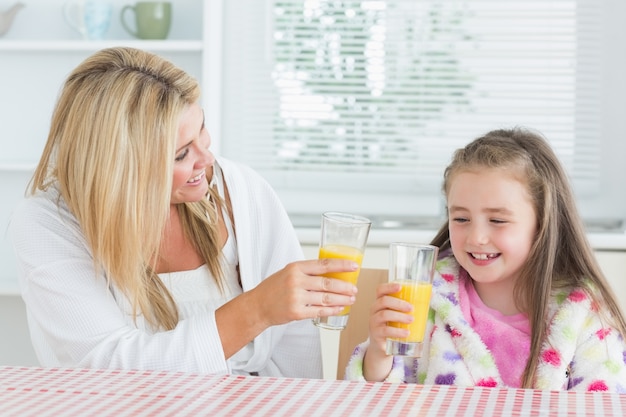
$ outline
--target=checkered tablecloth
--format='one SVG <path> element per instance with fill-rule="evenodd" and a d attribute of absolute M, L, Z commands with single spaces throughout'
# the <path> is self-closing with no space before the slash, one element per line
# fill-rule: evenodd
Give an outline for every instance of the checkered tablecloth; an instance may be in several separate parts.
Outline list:
<path fill-rule="evenodd" d="M 365 383 L 358 382 L 280 378 L 248 377 L 228 375 L 198 375 L 170 372 L 40 368 L 0 367 L 0 416 L 251 416 L 402 416 L 499 416 L 503 415 L 524 416 L 626 416 L 626 395 L 601 393 L 582 393 L 515 389 L 463 388 L 444 386 L 423 386 L 411 384 Z"/>

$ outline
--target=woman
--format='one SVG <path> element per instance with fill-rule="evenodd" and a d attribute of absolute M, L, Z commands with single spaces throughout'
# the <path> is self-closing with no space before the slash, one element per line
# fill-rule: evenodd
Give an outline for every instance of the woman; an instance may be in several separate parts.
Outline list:
<path fill-rule="evenodd" d="M 269 185 L 250 169 L 224 159 L 216 160 L 209 151 L 210 140 L 199 103 L 199 84 L 185 72 L 158 56 L 132 48 L 111 48 L 97 52 L 78 66 L 67 79 L 54 111 L 49 136 L 29 189 L 29 195 L 16 211 L 10 225 L 33 344 L 41 365 L 166 370 L 205 373 L 235 373 L 272 376 L 321 377 L 320 336 L 308 318 L 335 314 L 354 301 L 355 286 L 319 276 L 324 272 L 355 270 L 358 265 L 345 261 L 303 261 L 300 246 L 286 213 Z"/>

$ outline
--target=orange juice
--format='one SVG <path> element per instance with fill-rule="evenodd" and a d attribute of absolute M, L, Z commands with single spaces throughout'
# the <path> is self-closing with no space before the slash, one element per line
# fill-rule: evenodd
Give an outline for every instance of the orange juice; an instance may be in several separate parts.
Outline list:
<path fill-rule="evenodd" d="M 413 281 L 396 281 L 401 283 L 403 288 L 398 292 L 390 295 L 405 300 L 413 305 L 413 309 L 411 313 L 413 316 L 413 320 L 410 324 L 394 322 L 388 322 L 389 326 L 407 329 L 411 332 L 407 338 L 396 338 L 392 339 L 402 342 L 408 342 L 412 343 L 419 342 L 423 342 L 428 315 L 430 301 L 432 289 L 432 284 L 428 283 Z"/>
<path fill-rule="evenodd" d="M 342 245 L 327 245 L 319 249 L 319 259 L 323 259 L 327 258 L 351 260 L 355 262 L 360 266 L 363 258 L 363 252 L 362 252 L 356 248 Z M 356 286 L 360 268 L 355 271 L 349 272 L 334 272 L 325 274 L 324 276 L 350 282 Z M 339 315 L 347 315 L 350 311 L 350 306 L 346 306 Z"/>

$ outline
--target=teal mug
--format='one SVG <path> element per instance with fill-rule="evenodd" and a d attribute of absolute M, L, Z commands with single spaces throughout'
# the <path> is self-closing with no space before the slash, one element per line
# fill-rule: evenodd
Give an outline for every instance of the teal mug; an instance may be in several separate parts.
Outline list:
<path fill-rule="evenodd" d="M 170 30 L 171 22 L 172 6 L 170 2 L 145 2 L 141 1 L 131 5 L 127 5 L 122 8 L 120 16 L 121 22 L 125 30 L 135 37 L 141 39 L 166 39 Z M 135 30 L 127 22 L 126 16 L 131 10 L 135 16 Z"/>
<path fill-rule="evenodd" d="M 63 7 L 64 18 L 71 27 L 80 33 L 83 38 L 87 40 L 103 40 L 109 28 L 113 7 L 110 0 L 67 0 Z"/>

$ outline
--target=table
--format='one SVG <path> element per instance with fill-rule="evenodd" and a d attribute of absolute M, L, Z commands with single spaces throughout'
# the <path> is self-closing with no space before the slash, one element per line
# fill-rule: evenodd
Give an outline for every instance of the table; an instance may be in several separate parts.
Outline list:
<path fill-rule="evenodd" d="M 198 375 L 173 372 L 22 367 L 0 367 L 0 416 L 269 416 L 449 416 L 453 417 L 481 415 L 486 416 L 512 415 L 517 416 L 582 416 L 589 415 L 626 416 L 626 394 L 588 393 L 471 387 L 427 386 L 412 384 L 369 383 L 360 382 L 224 375 Z"/>

